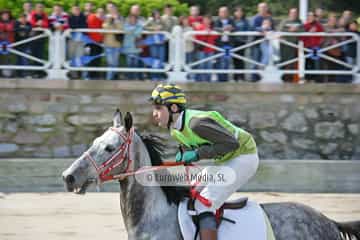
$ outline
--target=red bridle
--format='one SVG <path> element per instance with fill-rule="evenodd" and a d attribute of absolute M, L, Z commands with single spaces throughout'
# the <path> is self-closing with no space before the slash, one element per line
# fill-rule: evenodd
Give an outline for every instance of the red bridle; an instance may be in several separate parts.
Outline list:
<path fill-rule="evenodd" d="M 123 139 L 123 143 L 120 146 L 110 158 L 104 162 L 99 166 L 93 158 L 87 151 L 85 154 L 85 158 L 90 161 L 95 168 L 98 174 L 99 179 L 103 182 L 123 178 L 122 176 L 118 175 L 110 175 L 109 173 L 114 169 L 122 164 L 127 159 L 127 164 L 126 169 L 124 174 L 129 173 L 130 166 L 132 162 L 130 155 L 130 147 L 132 143 L 134 132 L 134 128 L 131 128 L 126 136 L 116 128 L 111 127 L 110 130 L 115 132 Z"/>
<path fill-rule="evenodd" d="M 129 176 L 143 173 L 156 170 L 177 166 L 184 165 L 184 162 L 166 162 L 159 166 L 154 166 L 144 167 L 135 171 L 130 171 L 130 166 L 133 161 L 130 157 L 130 146 L 131 146 L 134 133 L 134 128 L 131 128 L 126 137 L 119 130 L 115 128 L 109 128 L 118 134 L 124 141 L 120 146 L 116 152 L 107 160 L 99 166 L 97 164 L 95 160 L 91 156 L 87 151 L 85 157 L 92 163 L 96 170 L 99 178 L 102 182 L 119 179 L 122 180 Z M 207 206 L 211 206 L 211 202 L 200 195 L 195 189 L 195 185 L 191 188 L 190 195 L 194 198 L 196 198 Z M 125 172 L 120 174 L 114 175 L 109 174 L 112 170 L 121 165 L 127 159 L 127 164 Z M 188 166 L 194 166 L 192 163 L 185 167 L 188 174 Z"/>
<path fill-rule="evenodd" d="M 85 158 L 89 160 L 95 168 L 98 174 L 99 179 L 102 182 L 119 179 L 121 180 L 129 176 L 151 171 L 157 170 L 165 168 L 183 165 L 185 164 L 182 162 L 170 162 L 164 163 L 159 166 L 153 166 L 145 167 L 136 171 L 129 171 L 132 161 L 130 157 L 130 147 L 132 143 L 134 132 L 134 127 L 131 128 L 126 136 L 116 128 L 111 127 L 110 129 L 118 134 L 124 141 L 113 155 L 99 166 L 97 164 L 95 160 L 90 156 L 89 152 L 85 152 Z M 201 196 L 199 192 L 195 188 L 197 183 L 190 188 L 190 194 L 192 198 L 197 199 L 201 202 L 206 206 L 210 207 L 213 203 L 211 201 Z M 127 159 L 127 164 L 125 172 L 120 174 L 114 175 L 109 174 L 112 170 L 121 165 Z M 188 172 L 188 165 L 185 170 Z M 193 163 L 189 165 L 194 166 Z"/>
<path fill-rule="evenodd" d="M 119 179 L 121 180 L 129 176 L 143 173 L 151 171 L 158 170 L 165 168 L 177 166 L 184 165 L 183 163 L 170 162 L 164 163 L 159 166 L 152 166 L 144 167 L 135 171 L 131 170 L 131 165 L 133 161 L 130 157 L 130 147 L 132 143 L 134 132 L 134 128 L 131 128 L 126 136 L 116 128 L 111 127 L 110 129 L 118 134 L 124 141 L 113 155 L 99 166 L 93 158 L 89 153 L 90 152 L 85 152 L 85 158 L 90 161 L 95 168 L 97 172 L 99 178 L 102 182 L 114 180 Z M 125 172 L 115 175 L 108 174 L 114 169 L 122 164 L 127 159 L 127 164 Z"/>

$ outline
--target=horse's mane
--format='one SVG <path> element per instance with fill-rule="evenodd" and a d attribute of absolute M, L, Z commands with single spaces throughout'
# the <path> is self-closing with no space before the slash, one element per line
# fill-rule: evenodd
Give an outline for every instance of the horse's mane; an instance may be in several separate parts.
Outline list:
<path fill-rule="evenodd" d="M 158 166 L 163 164 L 163 160 L 162 159 L 164 154 L 165 144 L 162 144 L 163 140 L 161 137 L 151 134 L 142 135 L 138 134 L 141 138 L 146 147 L 150 157 L 153 166 Z M 184 197 L 188 196 L 188 189 L 184 187 L 162 186 L 161 187 L 161 188 L 165 194 L 168 202 L 169 204 L 173 203 L 177 204 L 184 199 Z"/>

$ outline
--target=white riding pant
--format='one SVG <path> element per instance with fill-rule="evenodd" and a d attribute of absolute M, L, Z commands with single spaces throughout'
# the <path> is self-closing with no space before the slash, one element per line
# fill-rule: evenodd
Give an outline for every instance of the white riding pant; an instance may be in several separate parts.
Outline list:
<path fill-rule="evenodd" d="M 259 162 L 259 158 L 257 153 L 252 154 L 246 154 L 240 155 L 217 166 L 225 166 L 233 169 L 236 174 L 235 181 L 228 185 L 223 185 L 209 184 L 206 186 L 200 186 L 196 188 L 200 193 L 201 196 L 211 201 L 212 205 L 210 207 L 206 207 L 205 205 L 198 200 L 195 201 L 195 209 L 198 214 L 205 212 L 213 212 L 215 213 L 217 209 L 221 207 L 226 200 L 235 192 L 249 181 L 249 179 L 255 175 L 258 168 Z M 200 172 L 200 174 L 204 174 L 208 172 L 211 167 L 207 167 Z"/>

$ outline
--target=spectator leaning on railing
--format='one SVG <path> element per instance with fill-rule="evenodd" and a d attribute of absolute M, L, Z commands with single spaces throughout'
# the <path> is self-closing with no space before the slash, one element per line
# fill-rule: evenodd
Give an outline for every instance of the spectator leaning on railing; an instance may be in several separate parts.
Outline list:
<path fill-rule="evenodd" d="M 142 24 L 138 21 L 137 16 L 133 15 L 129 15 L 125 22 L 124 26 L 124 30 L 125 36 L 124 34 L 123 48 L 124 52 L 126 55 L 126 59 L 127 67 L 130 68 L 138 68 L 142 66 L 141 61 L 139 58 L 140 57 L 141 49 L 137 47 L 137 42 L 141 36 L 141 34 L 143 30 Z M 126 74 L 128 80 L 141 80 L 144 78 L 143 77 L 142 73 L 138 72 L 130 72 Z"/>
<path fill-rule="evenodd" d="M 7 10 L 4 10 L 0 12 L 0 41 L 5 42 L 11 43 L 14 42 L 14 21 L 12 17 L 11 11 Z"/>
<path fill-rule="evenodd" d="M 302 38 L 302 39 L 304 43 L 304 47 L 312 49 L 314 51 L 311 57 L 307 58 L 306 61 L 306 69 L 311 70 L 319 70 L 320 68 L 320 58 L 317 54 L 317 52 L 320 48 L 321 44 L 322 44 L 324 39 L 323 37 L 315 36 L 307 36 Z M 318 20 L 313 12 L 309 12 L 308 15 L 307 20 L 304 26 L 305 31 L 311 33 L 324 32 L 324 28 Z M 322 78 L 318 77 L 320 76 L 308 74 L 305 79 L 314 80 L 317 82 L 322 82 Z"/>
<path fill-rule="evenodd" d="M 336 14 L 332 13 L 330 13 L 328 17 L 328 21 L 324 26 L 324 28 L 325 32 L 330 33 L 338 33 L 343 32 L 346 30 L 344 28 L 338 27 L 338 23 Z M 329 56 L 338 60 L 345 61 L 345 57 L 341 47 L 337 47 L 331 49 L 324 53 Z M 322 59 L 322 68 L 328 70 L 343 70 L 343 67 L 335 62 L 324 59 L 323 61 Z M 322 45 L 323 47 L 327 47 L 332 46 L 342 41 L 342 37 L 336 37 L 332 36 L 330 37 L 325 37 Z M 324 81 L 327 82 L 334 82 L 341 79 L 341 76 L 333 75 L 325 75 L 324 77 Z"/>
<path fill-rule="evenodd" d="M 234 23 L 234 32 L 240 33 L 243 32 L 250 31 L 250 24 L 246 18 L 246 15 L 243 9 L 244 8 L 237 6 L 239 7 L 236 7 L 233 15 Z M 241 46 L 247 43 L 248 41 L 248 37 L 246 36 L 234 36 L 233 39 L 234 47 L 236 48 Z M 244 69 L 244 61 L 237 58 L 233 58 L 233 61 L 235 69 Z M 234 78 L 235 81 L 244 80 L 244 74 L 236 74 L 235 73 Z M 234 52 L 240 56 L 244 56 L 245 51 L 244 49 Z"/>
<path fill-rule="evenodd" d="M 261 54 L 261 63 L 265 65 L 268 65 L 273 54 L 273 49 L 271 45 L 269 40 L 265 40 L 260 44 Z M 265 35 L 273 31 L 273 27 L 271 19 L 267 18 L 265 18 L 262 23 L 261 27 L 260 28 L 256 28 L 255 30 L 260 32 Z"/>
<path fill-rule="evenodd" d="M 185 63 L 188 64 L 194 63 L 197 58 L 196 59 L 196 54 L 194 44 L 192 41 L 188 40 L 186 41 L 185 42 L 185 50 L 184 48 L 185 54 Z M 189 18 L 186 16 L 180 16 L 179 19 L 179 23 L 182 30 L 182 34 L 184 34 L 187 32 L 195 30 L 190 26 L 189 22 Z M 193 74 L 188 74 L 187 77 L 187 79 L 191 80 L 195 80 L 195 78 Z M 197 26 L 203 23 L 196 23 Z"/>
<path fill-rule="evenodd" d="M 170 33 L 171 33 L 174 26 L 178 25 L 178 19 L 177 17 L 173 15 L 173 9 L 172 5 L 168 4 L 164 7 L 163 11 L 163 15 L 161 17 L 165 27 L 164 30 Z M 170 43 L 166 42 L 165 46 L 165 51 L 167 56 L 164 58 L 169 59 L 168 52 L 169 54 L 169 44 Z"/>
<path fill-rule="evenodd" d="M 31 13 L 33 9 L 32 8 L 32 3 L 29 1 L 27 1 L 23 3 L 23 13 L 24 15 L 25 13 L 26 19 L 29 23 L 31 20 Z"/>
<path fill-rule="evenodd" d="M 114 10 L 112 9 L 117 8 L 116 4 L 114 2 L 110 1 L 109 0 L 106 4 L 105 10 L 107 14 L 109 14 Z"/>
<path fill-rule="evenodd" d="M 304 30 L 303 25 L 301 21 L 298 16 L 298 12 L 297 8 L 294 8 L 290 9 L 288 14 L 288 18 L 284 20 L 280 23 L 278 31 L 282 32 L 291 32 L 289 33 L 303 32 Z M 298 49 L 287 45 L 285 44 L 281 44 L 280 51 L 280 61 L 283 62 L 293 59 L 297 58 L 298 56 L 298 52 L 297 54 Z M 284 77 L 284 81 L 287 82 L 297 82 L 300 80 L 299 79 L 298 75 L 285 75 Z M 297 45 L 298 43 L 298 37 L 297 37 L 285 36 L 287 37 L 283 37 L 283 39 L 289 42 Z M 288 69 L 298 69 L 297 62 L 294 63 L 288 64 L 283 68 Z"/>
<path fill-rule="evenodd" d="M 201 24 L 203 20 L 203 18 L 204 17 L 200 16 L 200 10 L 199 6 L 191 6 L 189 10 L 190 14 L 188 17 L 188 24 L 192 27 L 193 27 L 197 24 Z"/>
<path fill-rule="evenodd" d="M 51 30 L 55 31 L 59 31 L 61 32 L 69 28 L 69 21 L 68 23 L 69 18 L 68 14 L 65 12 L 63 10 L 62 6 L 58 4 L 55 4 L 53 7 L 53 12 L 49 17 L 49 26 Z"/>
<path fill-rule="evenodd" d="M 214 30 L 223 34 L 218 38 L 217 39 L 216 45 L 219 47 L 226 49 L 227 48 L 229 49 L 233 47 L 232 38 L 229 34 L 234 31 L 234 23 L 233 19 L 229 16 L 229 12 L 227 6 L 223 6 L 219 8 L 218 13 L 218 18 L 214 23 Z M 225 51 L 225 53 L 223 57 L 217 59 L 217 68 L 226 70 L 230 68 L 231 61 L 231 57 L 227 55 L 227 51 Z M 228 74 L 218 74 L 218 79 L 216 79 L 220 82 L 228 81 L 230 79 L 229 78 Z"/>
<path fill-rule="evenodd" d="M 87 17 L 94 12 L 94 5 L 90 2 L 86 2 L 84 5 L 84 12 L 83 12 L 86 17 Z"/>
<path fill-rule="evenodd" d="M 205 60 L 205 59 L 210 57 L 217 51 L 210 47 L 198 44 L 197 44 L 195 48 L 197 51 L 198 56 L 197 59 L 200 60 Z M 213 29 L 212 23 L 212 19 L 210 15 L 205 15 L 203 18 L 203 23 L 196 26 L 194 30 L 197 31 L 203 31 L 208 32 L 210 33 Z M 206 43 L 210 45 L 216 45 L 216 40 L 217 40 L 219 36 L 214 34 L 210 34 L 208 35 L 197 35 L 196 38 L 198 40 Z M 210 82 L 211 80 L 211 74 L 207 73 L 204 73 L 200 74 L 196 74 L 196 81 L 203 81 Z M 205 69 L 213 69 L 213 60 L 211 59 L 212 60 L 207 60 L 204 62 L 198 65 L 198 68 L 202 70 Z"/>
<path fill-rule="evenodd" d="M 166 31 L 171 33 L 172 30 L 174 26 L 178 25 L 178 19 L 177 17 L 173 15 L 173 9 L 172 5 L 169 4 L 165 6 L 163 10 L 163 14 L 161 17 L 162 20 L 165 28 L 163 29 Z"/>
<path fill-rule="evenodd" d="M 107 5 L 107 15 L 113 16 L 111 17 L 114 19 L 114 23 L 123 25 L 124 24 L 124 20 L 123 16 L 121 16 L 120 12 L 119 14 L 118 8 L 113 2 L 109 2 Z"/>
<path fill-rule="evenodd" d="M 354 21 L 353 20 L 353 12 L 350 10 L 345 10 L 344 12 L 343 10 L 342 18 L 344 18 L 345 24 L 346 27 L 350 22 Z"/>
<path fill-rule="evenodd" d="M 47 14 L 44 11 L 44 5 L 40 3 L 39 3 L 35 5 L 35 10 L 32 11 L 30 15 L 30 22 L 32 25 L 32 27 L 43 28 L 48 28 L 49 26 Z"/>
<path fill-rule="evenodd" d="M 273 21 L 271 16 L 269 13 L 269 8 L 267 4 L 268 3 L 263 2 L 258 4 L 258 12 L 252 19 L 252 30 L 254 30 L 261 27 L 262 23 L 265 18 L 269 18 L 272 22 Z M 262 57 L 261 56 L 261 51 L 260 44 L 255 44 L 257 45 L 252 46 L 251 51 L 252 59 L 257 62 L 261 62 Z M 256 74 L 252 74 L 251 79 L 254 82 L 260 80 L 259 76 Z M 258 67 L 257 65 L 253 64 L 253 69 L 257 69 Z M 255 37 L 254 40 L 258 40 L 262 37 Z"/>
<path fill-rule="evenodd" d="M 104 20 L 105 14 L 105 13 L 103 8 L 98 8 L 96 11 L 96 13 L 92 13 L 88 15 L 87 20 L 87 22 L 88 28 L 93 29 L 98 29 L 102 28 L 102 24 Z M 88 35 L 90 38 L 96 42 L 101 43 L 103 40 L 103 34 L 102 34 L 95 31 L 93 32 L 89 32 Z"/>
<path fill-rule="evenodd" d="M 356 61 L 357 53 L 357 43 L 355 42 L 351 42 L 353 43 L 350 43 L 346 50 L 346 54 L 345 52 L 346 58 L 346 62 L 349 64 L 353 65 L 358 64 L 354 61 Z M 358 35 L 360 38 L 360 34 L 359 25 L 360 25 L 357 21 L 353 21 L 349 23 L 346 28 L 346 32 L 354 33 Z"/>
<path fill-rule="evenodd" d="M 44 5 L 40 3 L 37 3 L 34 10 L 31 13 L 30 22 L 32 26 L 32 28 L 47 28 L 49 27 L 48 18 L 47 14 L 44 11 Z M 32 55 L 40 59 L 44 59 L 45 47 L 45 38 L 41 38 L 31 42 L 32 51 Z M 42 33 L 41 31 L 34 31 L 31 33 L 33 37 Z M 33 76 L 34 78 L 42 77 L 42 75 L 38 73 L 34 73 Z M 34 62 L 35 64 L 40 65 L 40 63 L 36 62 Z"/>
<path fill-rule="evenodd" d="M 31 24 L 27 21 L 27 17 L 26 14 L 21 14 L 19 18 L 15 23 L 15 40 L 16 42 L 24 40 L 30 37 L 30 34 L 32 29 Z M 29 55 L 31 55 L 31 51 L 30 44 L 28 43 L 24 43 L 22 44 L 17 46 L 16 49 L 23 53 L 25 53 Z M 23 56 L 17 55 L 17 65 L 22 66 L 24 66 L 29 65 L 29 60 Z M 29 76 L 29 71 L 19 70 L 17 72 L 17 76 L 20 77 L 25 77 Z"/>
<path fill-rule="evenodd" d="M 357 42 L 351 42 L 347 47 L 345 53 L 345 58 L 347 63 L 352 65 L 354 66 L 357 64 L 356 59 L 360 57 L 360 56 L 358 56 Z M 359 28 L 360 24 L 356 21 L 351 21 L 346 27 L 346 32 L 354 33 L 358 35 L 360 38 L 360 32 Z M 354 80 L 351 77 L 350 81 Z M 360 49 L 359 50 L 360 52 Z"/>
<path fill-rule="evenodd" d="M 150 57 L 154 58 L 158 60 L 162 63 L 166 62 L 165 61 L 166 54 L 165 53 L 166 48 L 165 43 L 166 45 L 164 34 L 160 34 L 158 33 L 156 34 L 152 34 L 147 36 L 147 39 L 151 39 L 153 40 L 149 47 L 150 53 Z M 165 30 L 166 26 L 162 19 L 159 11 L 157 10 L 153 10 L 151 17 L 149 18 L 144 26 L 144 30 L 150 31 L 154 32 L 163 31 Z M 165 79 L 163 75 L 159 73 L 152 73 L 151 75 L 151 79 L 155 81 L 161 80 Z"/>
<path fill-rule="evenodd" d="M 316 20 L 321 24 L 323 25 L 327 23 L 327 20 L 325 16 L 326 14 L 323 8 L 319 7 L 318 7 L 315 9 L 314 16 L 316 16 Z"/>
<path fill-rule="evenodd" d="M 132 5 L 130 9 L 129 16 L 132 15 L 130 16 L 135 16 L 137 20 L 137 23 L 141 25 L 144 25 L 146 20 L 145 19 L 142 15 L 141 17 L 141 9 L 140 5 L 136 4 L 134 5 Z"/>
<path fill-rule="evenodd" d="M 68 41 L 68 58 L 71 59 L 78 58 L 84 55 L 84 44 L 81 37 L 85 33 L 77 32 L 71 32 L 71 37 Z M 85 15 L 81 12 L 81 10 L 79 6 L 76 5 L 72 7 L 70 16 L 69 17 L 69 27 L 72 29 L 83 29 L 87 28 L 87 24 Z M 80 75 L 76 72 L 71 72 L 70 74 L 71 78 L 78 78 L 79 76 Z"/>
<path fill-rule="evenodd" d="M 31 23 L 31 13 L 33 9 L 33 4 L 29 1 L 25 1 L 27 2 L 24 2 L 22 7 L 24 12 L 20 15 L 16 25 L 16 28 L 19 34 L 16 36 L 16 41 L 20 41 L 18 40 L 17 39 L 25 39 L 31 37 L 31 31 L 32 27 L 30 21 Z M 17 49 L 30 55 L 32 54 L 31 47 L 31 43 L 27 43 L 21 45 L 17 47 Z M 28 65 L 30 60 L 26 58 L 21 56 L 17 56 L 17 64 L 22 65 Z M 31 75 L 30 71 L 22 71 L 18 70 L 17 73 L 19 77 L 26 77 Z M 30 30 L 28 33 L 27 31 L 28 27 L 25 26 L 29 24 Z M 23 20 L 23 15 L 25 18 L 25 20 Z"/>
<path fill-rule="evenodd" d="M 122 34 L 116 33 L 104 33 L 104 43 L 107 65 L 109 67 L 115 68 L 119 67 L 119 56 L 120 52 L 119 52 L 121 45 L 120 38 L 118 37 L 122 37 Z M 123 23 L 115 18 L 114 16 L 115 15 L 107 14 L 104 22 L 102 26 L 104 28 L 102 29 L 111 30 L 123 30 Z M 107 71 L 106 74 L 106 79 L 109 80 L 115 80 L 115 72 L 111 71 Z"/>
<path fill-rule="evenodd" d="M 92 56 L 96 56 L 102 53 L 103 51 L 103 47 L 99 44 L 102 44 L 103 40 L 103 34 L 95 31 L 93 32 L 89 32 L 88 34 L 89 38 L 94 42 L 86 45 L 84 49 L 89 48 L 89 55 Z M 105 14 L 104 9 L 102 8 L 98 8 L 95 13 L 88 15 L 87 20 L 87 24 L 89 29 L 101 29 L 102 27 L 103 22 Z M 90 67 L 99 67 L 101 63 L 101 58 L 95 58 L 87 65 Z M 85 77 L 89 80 L 94 79 L 101 77 L 100 76 L 100 72 L 95 72 L 93 71 L 88 73 L 88 76 Z"/>
<path fill-rule="evenodd" d="M 0 42 L 3 42 L 9 44 L 13 42 L 14 42 L 14 21 L 12 18 L 11 12 L 9 10 L 5 10 L 1 12 L 0 13 Z M 6 54 L 0 54 L 0 65 L 10 65 L 11 63 L 11 58 L 9 57 L 9 53 L 3 52 Z M 6 77 L 10 77 L 12 75 L 12 71 L 4 69 L 3 71 L 2 69 L 2 75 Z M 8 51 L 5 49 L 1 49 L 1 51 Z"/>

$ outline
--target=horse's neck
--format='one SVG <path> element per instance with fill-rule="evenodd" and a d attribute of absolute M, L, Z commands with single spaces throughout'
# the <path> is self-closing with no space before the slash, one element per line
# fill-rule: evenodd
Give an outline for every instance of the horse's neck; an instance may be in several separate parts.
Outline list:
<path fill-rule="evenodd" d="M 159 186 L 143 186 L 136 180 L 134 176 L 131 176 L 120 182 L 120 201 L 121 209 L 125 225 L 130 239 L 157 239 L 156 235 L 165 234 L 161 236 L 178 235 L 177 206 L 168 204 L 165 194 Z M 136 153 L 133 160 L 135 164 L 138 163 L 138 165 L 133 167 L 137 169 L 143 166 L 151 166 L 151 161 L 147 153 L 145 146 L 141 143 L 136 143 L 138 144 Z"/>

